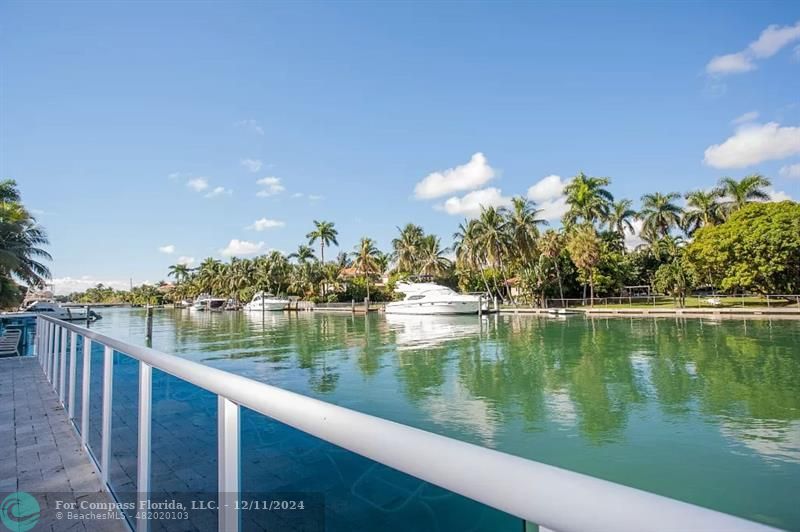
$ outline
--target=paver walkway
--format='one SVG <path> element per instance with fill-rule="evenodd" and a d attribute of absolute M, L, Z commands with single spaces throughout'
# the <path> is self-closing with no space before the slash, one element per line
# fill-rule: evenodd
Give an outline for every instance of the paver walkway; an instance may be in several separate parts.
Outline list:
<path fill-rule="evenodd" d="M 101 481 L 56 395 L 43 373 L 36 358 L 30 357 L 0 358 L 0 454 L 0 498 L 4 498 L 13 492 L 24 491 L 34 496 L 41 507 L 41 517 L 32 531 L 128 531 L 124 522 L 106 519 L 102 520 L 77 517 L 70 520 L 64 510 L 58 518 L 58 502 L 76 504 L 77 513 L 84 504 L 97 502 L 110 503 L 114 500 L 101 486 Z M 96 516 L 99 512 L 87 512 Z"/>

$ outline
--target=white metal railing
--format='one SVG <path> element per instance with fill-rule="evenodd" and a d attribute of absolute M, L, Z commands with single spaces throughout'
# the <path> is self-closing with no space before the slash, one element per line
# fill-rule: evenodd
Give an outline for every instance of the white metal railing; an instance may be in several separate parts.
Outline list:
<path fill-rule="evenodd" d="M 152 371 L 153 367 L 210 392 L 218 396 L 218 449 L 219 531 L 238 532 L 241 522 L 235 505 L 224 502 L 240 493 L 240 410 L 242 406 L 377 462 L 548 529 L 566 532 L 593 530 L 622 532 L 694 530 L 774 530 L 767 526 L 644 491 L 456 440 L 314 399 L 149 348 L 132 345 L 73 324 L 38 315 L 36 326 L 36 352 L 44 372 L 74 422 L 77 335 L 83 338 L 81 439 L 88 452 L 91 342 L 104 346 L 101 449 L 99 467 L 105 487 L 113 493 L 108 477 L 111 440 L 111 405 L 113 394 L 113 351 L 119 352 L 139 361 L 139 405 L 137 469 L 137 497 L 140 502 L 149 499 L 151 472 L 151 443 Z M 136 521 L 136 531 L 148 531 L 150 524 L 145 520 Z M 69 352 L 66 343 L 66 331 L 72 332 Z M 72 384 L 65 398 L 65 380 Z"/>

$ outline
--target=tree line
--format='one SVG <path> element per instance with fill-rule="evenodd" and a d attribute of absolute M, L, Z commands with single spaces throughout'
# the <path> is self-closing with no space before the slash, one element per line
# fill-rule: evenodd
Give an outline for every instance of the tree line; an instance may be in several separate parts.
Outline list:
<path fill-rule="evenodd" d="M 462 221 L 453 235 L 453 247 L 444 247 L 440 238 L 411 223 L 399 228 L 389 251 L 380 251 L 372 238 L 362 237 L 352 252 L 340 251 L 334 260 L 325 261 L 325 249 L 338 244 L 338 232 L 333 222 L 316 220 L 304 243 L 288 256 L 276 251 L 251 259 L 234 258 L 227 262 L 208 257 L 195 270 L 179 263 L 170 267 L 169 275 L 176 283 L 173 298 L 191 298 L 203 293 L 246 300 L 258 291 L 292 295 L 316 301 L 346 301 L 368 297 L 374 301 L 393 298 L 392 289 L 398 279 L 419 276 L 466 291 L 484 292 L 513 303 L 544 305 L 548 298 L 585 298 L 591 303 L 596 296 L 618 295 L 624 286 L 646 285 L 661 293 L 673 296 L 679 305 L 695 287 L 726 292 L 797 293 L 800 276 L 800 206 L 792 202 L 769 202 L 770 179 L 755 173 L 739 180 L 725 177 L 711 190 L 644 194 L 641 198 L 641 210 L 635 211 L 631 199 L 616 199 L 609 189 L 611 178 L 577 174 L 564 188 L 567 208 L 559 228 L 549 228 L 534 202 L 522 197 L 513 198 L 509 207 L 484 207 L 476 217 Z M 634 249 L 626 248 L 626 238 L 632 236 L 638 224 L 642 243 Z M 686 206 L 678 205 L 683 196 Z"/>
<path fill-rule="evenodd" d="M 617 296 L 625 286 L 643 285 L 673 297 L 679 306 L 694 289 L 716 290 L 725 293 L 800 293 L 800 205 L 791 201 L 769 202 L 770 179 L 756 173 L 740 179 L 723 178 L 712 189 L 687 192 L 649 193 L 642 196 L 638 212 L 630 199 L 616 199 L 610 190 L 611 178 L 588 176 L 580 172 L 564 188 L 567 209 L 558 228 L 548 226 L 534 202 L 522 197 L 513 197 L 508 207 L 484 207 L 476 217 L 465 219 L 452 235 L 453 246 L 445 247 L 440 237 L 429 233 L 413 222 L 399 228 L 389 250 L 381 251 L 374 240 L 364 236 L 351 251 L 342 251 L 326 261 L 325 250 L 338 245 L 338 231 L 332 222 L 315 220 L 304 242 L 290 255 L 275 251 L 253 258 L 232 258 L 228 262 L 209 257 L 194 269 L 184 264 L 171 265 L 168 274 L 175 286 L 143 285 L 128 292 L 100 286 L 68 296 L 72 301 L 150 304 L 196 297 L 204 293 L 246 301 L 259 291 L 295 296 L 314 301 L 391 300 L 396 280 L 417 276 L 465 291 L 487 293 L 514 304 L 544 305 L 551 298 L 584 298 L 590 304 L 596 296 Z M 49 277 L 46 233 L 22 204 L 15 181 L 0 181 L 0 297 L 5 308 L 20 300 L 27 286 L 42 286 Z M 632 249 L 625 244 L 638 225 L 641 244 Z"/>

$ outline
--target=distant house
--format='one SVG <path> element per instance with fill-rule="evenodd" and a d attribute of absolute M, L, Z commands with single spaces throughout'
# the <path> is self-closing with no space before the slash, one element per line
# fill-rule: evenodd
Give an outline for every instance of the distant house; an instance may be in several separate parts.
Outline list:
<path fill-rule="evenodd" d="M 167 294 L 168 293 L 175 289 L 175 285 L 171 283 L 166 283 L 162 284 L 157 287 L 157 291 L 163 294 Z"/>

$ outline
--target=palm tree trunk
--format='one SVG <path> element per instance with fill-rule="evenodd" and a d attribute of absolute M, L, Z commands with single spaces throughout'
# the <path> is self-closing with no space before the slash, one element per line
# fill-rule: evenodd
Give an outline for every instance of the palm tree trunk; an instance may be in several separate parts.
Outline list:
<path fill-rule="evenodd" d="M 483 266 L 481 265 L 477 265 L 480 269 L 481 277 L 485 286 L 487 294 L 491 294 L 491 290 L 489 286 L 488 281 L 486 278 Z"/>
<path fill-rule="evenodd" d="M 559 287 L 560 298 L 562 299 L 562 305 L 563 303 L 564 296 L 563 291 L 563 287 L 561 278 L 560 273 L 560 267 L 559 269 L 557 258 L 554 261 L 555 268 L 557 276 Z"/>
<path fill-rule="evenodd" d="M 322 267 L 323 267 L 323 273 L 324 271 L 324 241 L 320 239 L 320 251 L 321 255 L 320 255 Z M 320 283 L 322 284 L 322 288 L 321 292 L 322 292 L 323 301 L 327 300 L 326 299 L 326 281 L 324 280 Z"/>

